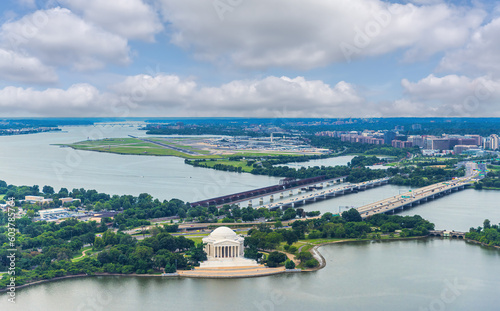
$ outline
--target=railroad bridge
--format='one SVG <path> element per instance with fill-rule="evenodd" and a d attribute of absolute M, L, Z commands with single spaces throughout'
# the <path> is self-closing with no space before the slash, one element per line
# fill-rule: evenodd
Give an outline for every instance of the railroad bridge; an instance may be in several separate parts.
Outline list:
<path fill-rule="evenodd" d="M 256 199 L 264 195 L 270 195 L 282 192 L 285 190 L 291 190 L 306 186 L 315 185 L 319 183 L 333 182 L 334 183 L 340 183 L 344 182 L 347 176 L 343 176 L 334 178 L 329 178 L 325 175 L 298 180 L 288 178 L 280 181 L 280 184 L 256 189 L 251 190 L 204 200 L 190 203 L 191 207 L 202 206 L 208 207 L 209 206 L 235 203 L 239 201 Z"/>

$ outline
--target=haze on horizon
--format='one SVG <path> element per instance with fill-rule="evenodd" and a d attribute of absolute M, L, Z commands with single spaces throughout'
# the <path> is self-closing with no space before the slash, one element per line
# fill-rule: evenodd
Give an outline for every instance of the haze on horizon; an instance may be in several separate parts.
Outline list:
<path fill-rule="evenodd" d="M 33 0 L 7 0 L 0 4 L 0 117 L 180 117 L 257 117 L 280 118 L 311 117 L 395 117 L 399 116 L 460 117 L 500 117 L 500 5 L 492 0 L 472 1 L 412 0 L 408 1 L 354 0 L 272 0 L 209 0 L 116 0 L 112 1 L 84 0 L 37 1 Z"/>

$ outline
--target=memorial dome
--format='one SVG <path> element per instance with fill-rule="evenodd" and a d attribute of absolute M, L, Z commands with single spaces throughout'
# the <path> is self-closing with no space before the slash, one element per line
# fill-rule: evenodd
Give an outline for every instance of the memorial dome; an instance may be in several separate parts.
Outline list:
<path fill-rule="evenodd" d="M 236 233 L 231 229 L 227 227 L 223 226 L 216 229 L 209 235 L 210 237 L 218 240 L 221 239 L 233 239 L 236 237 Z"/>

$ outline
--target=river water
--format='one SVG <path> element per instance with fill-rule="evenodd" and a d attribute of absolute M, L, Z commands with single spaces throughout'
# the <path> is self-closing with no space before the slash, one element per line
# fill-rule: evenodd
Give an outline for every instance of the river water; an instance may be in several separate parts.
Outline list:
<path fill-rule="evenodd" d="M 5 294 L 0 295 L 0 310 L 167 310 L 372 310 L 496 310 L 500 300 L 498 293 L 500 269 L 500 252 L 456 240 L 431 239 L 425 240 L 376 243 L 365 242 L 324 246 L 319 249 L 327 260 L 327 267 L 315 272 L 246 279 L 218 280 L 121 277 L 98 277 L 59 281 L 18 290 L 16 305 L 7 304 Z"/>
<path fill-rule="evenodd" d="M 41 190 L 44 185 L 51 185 L 58 191 L 61 187 L 93 189 L 110 194 L 133 194 L 148 193 L 161 200 L 176 198 L 191 202 L 204 199 L 277 184 L 280 178 L 225 172 L 193 167 L 185 164 L 183 158 L 169 157 L 123 155 L 86 151 L 77 151 L 70 148 L 62 148 L 53 144 L 67 144 L 89 139 L 128 137 L 128 135 L 145 136 L 145 132 L 137 129 L 137 123 L 134 127 L 102 125 L 77 127 L 64 127 L 62 132 L 44 133 L 32 135 L 10 136 L 0 136 L 0 180 L 5 180 L 8 184 L 21 185 L 39 185 Z"/>
<path fill-rule="evenodd" d="M 147 278 L 129 277 L 97 277 L 53 282 L 18 290 L 16 305 L 8 303 L 6 294 L 0 294 L 0 310 L 219 310 L 223 309 L 260 310 L 498 310 L 500 281 L 500 251 L 466 243 L 460 240 L 436 239 L 386 242 L 381 243 L 361 242 L 323 246 L 319 249 L 328 262 L 324 269 L 314 272 L 245 279 L 221 280 Z M 191 167 L 174 158 L 127 156 L 85 152 L 82 161 L 59 179 L 51 165 L 55 161 L 65 161 L 69 149 L 51 146 L 47 143 L 68 143 L 85 139 L 82 128 L 67 128 L 68 133 L 56 133 L 11 137 L 0 137 L 0 171 L 3 179 L 13 184 L 49 184 L 57 186 L 94 188 L 111 193 L 132 193 L 149 192 L 160 198 L 180 197 L 188 200 L 192 193 L 187 188 L 199 189 L 200 197 L 211 192 L 203 193 L 205 186 L 213 184 L 213 176 L 230 182 L 217 191 L 223 194 L 276 183 L 277 179 L 245 174 L 234 174 Z M 419 214 L 436 224 L 436 228 L 462 231 L 481 225 L 486 217 L 493 223 L 500 223 L 499 192 L 468 189 L 405 211 L 403 215 Z M 305 210 L 316 210 L 335 213 L 351 206 L 355 207 L 395 195 L 409 188 L 389 185 L 305 206 Z M 105 137 L 125 136 L 136 131 L 130 128 L 116 129 Z"/>

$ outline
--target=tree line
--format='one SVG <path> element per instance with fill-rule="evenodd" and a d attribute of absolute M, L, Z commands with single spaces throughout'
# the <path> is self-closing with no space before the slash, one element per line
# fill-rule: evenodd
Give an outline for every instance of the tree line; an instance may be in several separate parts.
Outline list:
<path fill-rule="evenodd" d="M 321 218 L 314 219 L 300 220 L 293 222 L 291 229 L 275 228 L 274 230 L 269 226 L 263 224 L 254 229 L 249 230 L 248 235 L 245 239 L 245 257 L 253 259 L 260 260 L 269 265 L 269 257 L 265 261 L 261 251 L 267 251 L 271 252 L 279 247 L 282 243 L 286 243 L 285 249 L 291 253 L 295 253 L 297 251 L 296 247 L 291 245 L 299 240 L 316 239 L 329 239 L 333 238 L 344 239 L 363 239 L 370 238 L 370 234 L 379 232 L 385 234 L 390 234 L 400 231 L 399 236 L 403 237 L 424 236 L 428 235 L 429 231 L 434 229 L 434 225 L 428 221 L 419 216 L 405 216 L 378 214 L 363 222 L 361 215 L 356 209 L 351 209 L 343 212 L 341 216 L 330 213 L 323 214 Z M 310 268 L 317 266 L 318 262 L 310 255 L 298 253 L 296 255 L 303 265 Z M 276 262 L 276 258 L 272 257 L 270 266 L 281 265 L 285 263 L 286 257 L 281 257 L 282 261 Z"/>
<path fill-rule="evenodd" d="M 202 245 L 197 245 L 192 241 L 181 236 L 175 237 L 169 234 L 167 229 L 160 226 L 151 231 L 153 236 L 140 241 L 129 235 L 120 232 L 116 233 L 107 229 L 99 235 L 100 227 L 95 221 L 85 222 L 80 222 L 74 219 L 65 220 L 59 224 L 52 222 L 32 222 L 28 217 L 16 220 L 16 226 L 19 231 L 16 235 L 16 265 L 15 269 L 16 285 L 20 286 L 30 282 L 77 274 L 116 273 L 128 274 L 133 273 L 143 274 L 147 273 L 174 272 L 178 269 L 189 269 L 200 261 L 206 260 L 206 254 Z M 7 246 L 8 238 L 8 230 L 4 227 L 0 227 L 0 271 L 7 271 L 10 263 L 7 257 L 10 253 Z M 82 254 L 81 249 L 86 245 L 92 245 L 88 249 L 96 254 L 92 256 L 86 256 L 80 260 L 71 260 Z M 10 275 L 6 273 L 0 282 L 0 288 L 4 288 L 9 282 Z"/>

